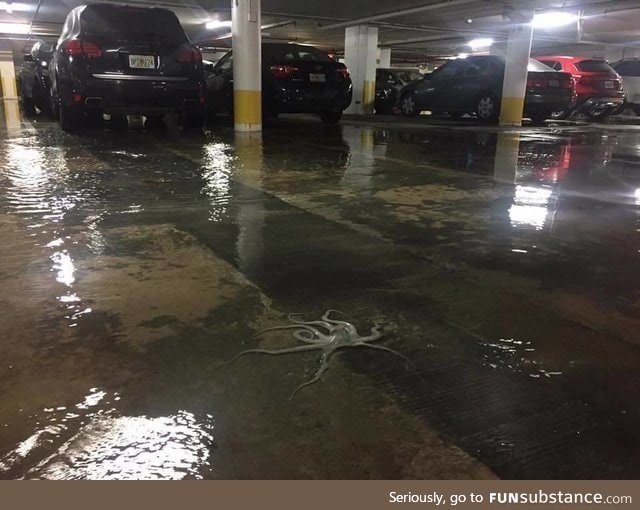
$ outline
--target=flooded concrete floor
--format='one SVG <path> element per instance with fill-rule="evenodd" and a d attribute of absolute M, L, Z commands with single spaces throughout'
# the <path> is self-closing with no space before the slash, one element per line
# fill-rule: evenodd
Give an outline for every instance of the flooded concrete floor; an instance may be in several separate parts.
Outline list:
<path fill-rule="evenodd" d="M 327 128 L 311 117 L 278 119 L 258 138 L 237 137 L 225 122 L 216 122 L 206 134 L 164 131 L 94 129 L 70 136 L 45 119 L 17 120 L 9 114 L 0 135 L 0 282 L 0 478 L 410 478 L 638 478 L 640 474 L 640 168 L 640 131 L 631 126 L 554 126 L 504 131 L 466 123 L 387 128 L 353 123 Z M 317 320 L 330 307 L 345 312 L 363 335 L 382 316 L 388 318 L 379 344 L 406 355 L 411 363 L 379 350 L 351 349 L 338 354 L 321 381 L 285 399 L 318 368 L 317 352 L 278 356 L 248 355 L 225 367 L 218 366 L 246 348 L 277 349 L 299 345 L 288 330 L 253 338 L 260 329 L 287 324 L 289 312 L 306 312 Z"/>

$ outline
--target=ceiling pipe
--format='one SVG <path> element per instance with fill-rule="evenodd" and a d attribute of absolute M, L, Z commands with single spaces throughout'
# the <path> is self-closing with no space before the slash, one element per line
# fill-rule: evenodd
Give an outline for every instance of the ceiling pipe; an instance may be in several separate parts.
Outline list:
<path fill-rule="evenodd" d="M 328 30 L 352 26 L 368 23 L 390 18 L 414 14 L 420 13 L 432 10 L 458 6 L 471 3 L 478 0 L 446 0 L 421 6 L 383 13 L 355 19 L 343 22 L 334 23 L 318 27 L 321 30 Z"/>

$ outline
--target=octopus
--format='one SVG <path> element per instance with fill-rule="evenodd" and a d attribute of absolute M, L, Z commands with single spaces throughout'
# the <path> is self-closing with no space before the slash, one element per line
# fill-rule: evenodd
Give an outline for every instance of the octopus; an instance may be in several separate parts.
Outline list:
<path fill-rule="evenodd" d="M 294 324 L 269 328 L 260 331 L 253 337 L 255 338 L 272 331 L 293 330 L 293 338 L 306 345 L 273 350 L 263 349 L 251 349 L 242 351 L 229 361 L 224 363 L 220 367 L 232 364 L 239 358 L 248 354 L 263 354 L 272 356 L 313 351 L 320 351 L 321 355 L 318 359 L 320 366 L 312 378 L 296 387 L 288 399 L 292 401 L 300 390 L 319 381 L 324 373 L 328 370 L 331 357 L 340 349 L 349 348 L 368 348 L 393 354 L 409 362 L 407 357 L 387 347 L 379 345 L 373 345 L 372 343 L 382 338 L 381 328 L 387 321 L 383 319 L 375 320 L 369 334 L 361 337 L 355 326 L 349 322 L 331 318 L 331 314 L 342 313 L 337 310 L 327 310 L 320 320 L 304 321 L 298 318 L 305 314 L 295 313 L 289 314 L 288 319 Z"/>

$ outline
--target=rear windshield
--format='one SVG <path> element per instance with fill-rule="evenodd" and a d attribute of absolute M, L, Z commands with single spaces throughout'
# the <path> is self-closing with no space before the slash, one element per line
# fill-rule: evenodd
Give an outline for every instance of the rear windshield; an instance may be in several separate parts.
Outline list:
<path fill-rule="evenodd" d="M 412 81 L 414 81 L 422 79 L 422 74 L 418 71 L 394 71 L 395 73 L 403 82 L 408 83 Z"/>
<path fill-rule="evenodd" d="M 575 66 L 579 71 L 586 72 L 599 72 L 614 73 L 613 69 L 607 63 L 603 61 L 593 60 L 585 60 L 575 64 Z"/>
<path fill-rule="evenodd" d="M 150 9 L 104 5 L 89 5 L 83 11 L 80 18 L 83 34 L 102 35 L 108 35 L 119 38 L 141 40 L 150 40 L 171 43 L 182 43 L 188 40 L 177 18 L 172 12 L 161 9 Z"/>
<path fill-rule="evenodd" d="M 532 58 L 529 59 L 528 67 L 528 71 L 547 72 L 553 71 L 553 69 L 547 65 L 542 62 Z"/>
<path fill-rule="evenodd" d="M 270 45 L 265 48 L 265 53 L 269 60 L 278 62 L 285 61 L 298 61 L 302 60 L 320 62 L 331 62 L 334 60 L 329 57 L 327 53 L 312 47 L 297 45 Z"/>
<path fill-rule="evenodd" d="M 636 77 L 640 77 L 640 61 L 626 61 L 615 65 L 615 69 L 620 75 L 625 76 Z"/>

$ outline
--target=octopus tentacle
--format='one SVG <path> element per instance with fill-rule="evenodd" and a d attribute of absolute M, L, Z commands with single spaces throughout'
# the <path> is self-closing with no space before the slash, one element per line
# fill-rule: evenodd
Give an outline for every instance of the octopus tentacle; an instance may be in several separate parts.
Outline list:
<path fill-rule="evenodd" d="M 268 328 L 255 333 L 254 338 L 255 338 L 267 332 L 273 331 L 277 331 L 291 329 L 305 329 L 309 331 L 315 335 L 319 333 L 316 329 L 306 325 L 302 324 L 294 324 L 296 325 L 291 325 L 279 326 Z"/>
<path fill-rule="evenodd" d="M 359 347 L 365 347 L 380 350 L 391 353 L 406 360 L 408 362 L 410 362 L 410 359 L 396 351 L 386 347 L 377 345 L 373 345 L 368 343 L 362 342 L 357 342 L 351 345 Z"/>
<path fill-rule="evenodd" d="M 293 313 L 288 315 L 288 319 L 296 324 L 314 326 L 319 326 L 325 328 L 330 331 L 333 325 L 325 321 L 303 321 L 295 318 L 296 316 L 307 315 L 302 313 Z"/>
<path fill-rule="evenodd" d="M 289 348 L 279 349 L 274 350 L 260 349 L 251 349 L 243 351 L 239 353 L 230 360 L 219 365 L 217 368 L 224 366 L 229 365 L 233 363 L 239 358 L 247 354 L 254 353 L 272 355 L 277 355 L 300 352 L 322 349 L 322 346 L 316 345 L 306 345 Z"/>
<path fill-rule="evenodd" d="M 346 326 L 353 327 L 353 324 L 350 323 L 345 321 L 341 321 L 329 318 L 329 315 L 333 312 L 341 314 L 346 316 L 346 314 L 345 313 L 338 310 L 332 309 L 328 309 L 322 317 L 322 320 L 335 325 L 342 325 Z"/>
<path fill-rule="evenodd" d="M 323 373 L 327 371 L 329 367 L 329 357 L 334 353 L 336 349 L 334 349 L 324 354 L 321 358 L 321 365 L 315 374 L 313 378 L 301 384 L 295 389 L 287 400 L 293 400 L 298 392 L 305 387 L 309 386 L 319 381 L 322 377 Z"/>
<path fill-rule="evenodd" d="M 310 344 L 325 344 L 329 342 L 329 337 L 319 332 L 312 334 L 312 336 L 308 336 L 309 331 L 305 329 L 299 330 L 293 332 L 293 337 L 302 342 Z"/>

